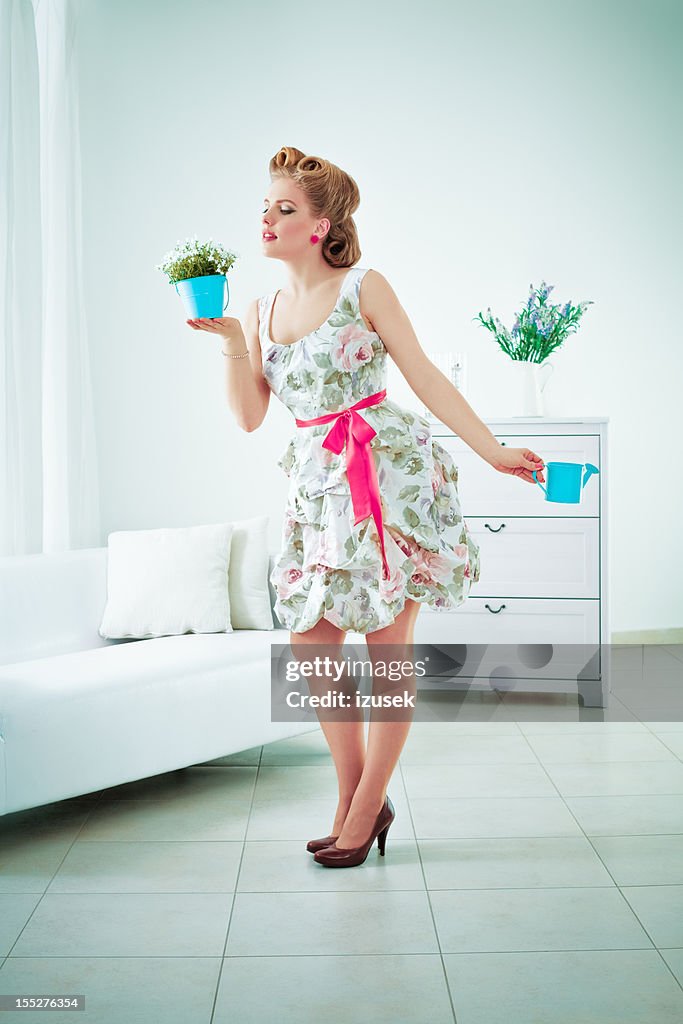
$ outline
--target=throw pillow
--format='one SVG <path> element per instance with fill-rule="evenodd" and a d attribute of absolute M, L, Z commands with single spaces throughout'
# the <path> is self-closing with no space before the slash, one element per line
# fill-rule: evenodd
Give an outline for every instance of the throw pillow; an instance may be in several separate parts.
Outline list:
<path fill-rule="evenodd" d="M 233 629 L 254 629 L 273 630 L 274 625 L 268 581 L 269 558 L 267 533 L 268 519 L 268 515 L 232 522 L 233 529 L 228 577 L 231 615 Z"/>
<path fill-rule="evenodd" d="M 220 523 L 191 527 L 112 532 L 108 538 L 107 601 L 99 632 L 102 637 L 111 639 L 132 638 L 148 638 L 189 633 L 232 632 L 228 578 L 233 524 Z"/>

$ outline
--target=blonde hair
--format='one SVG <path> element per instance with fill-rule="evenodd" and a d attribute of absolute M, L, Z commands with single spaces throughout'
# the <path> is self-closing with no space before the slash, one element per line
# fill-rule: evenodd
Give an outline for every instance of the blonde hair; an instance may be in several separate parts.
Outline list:
<path fill-rule="evenodd" d="M 360 258 L 361 252 L 356 227 L 352 215 L 361 203 L 358 186 L 351 176 L 324 158 L 306 155 L 296 148 L 284 146 L 270 159 L 269 172 L 271 179 L 282 177 L 290 179 L 302 189 L 314 217 L 326 217 L 332 225 L 322 241 L 323 256 L 330 266 L 341 268 L 353 266 Z"/>

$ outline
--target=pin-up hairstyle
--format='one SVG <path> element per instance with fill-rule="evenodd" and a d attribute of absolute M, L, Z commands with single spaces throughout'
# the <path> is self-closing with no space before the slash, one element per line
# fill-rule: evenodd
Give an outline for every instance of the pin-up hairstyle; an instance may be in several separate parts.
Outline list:
<path fill-rule="evenodd" d="M 329 219 L 331 227 L 322 240 L 323 257 L 331 266 L 340 268 L 353 266 L 359 260 L 361 253 L 356 227 L 352 215 L 360 204 L 359 188 L 353 178 L 334 164 L 321 157 L 308 156 L 296 148 L 283 146 L 270 161 L 269 170 L 271 181 L 278 177 L 288 178 L 302 189 L 314 217 Z"/>

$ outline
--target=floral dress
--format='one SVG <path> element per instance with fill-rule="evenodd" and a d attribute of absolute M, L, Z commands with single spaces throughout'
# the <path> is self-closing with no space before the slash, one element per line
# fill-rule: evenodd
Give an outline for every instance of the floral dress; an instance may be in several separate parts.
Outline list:
<path fill-rule="evenodd" d="M 383 543 L 373 514 L 355 525 L 347 445 L 338 453 L 322 444 L 339 419 L 328 417 L 328 422 L 297 427 L 277 463 L 290 480 L 280 550 L 269 577 L 276 593 L 275 612 L 283 626 L 295 632 L 307 631 L 323 617 L 342 629 L 367 634 L 391 624 L 409 599 L 439 609 L 454 609 L 466 600 L 471 586 L 480 576 L 479 548 L 468 531 L 462 515 L 457 488 L 458 472 L 450 454 L 432 438 L 429 421 L 385 396 L 356 412 L 376 432 L 369 442 L 368 469 L 380 490 Z M 378 333 L 368 330 L 359 308 L 360 283 L 368 268 L 352 267 L 344 278 L 334 311 L 321 327 L 291 345 L 272 342 L 269 331 L 275 292 L 259 299 L 259 330 L 264 376 L 273 394 L 291 411 L 298 422 L 342 411 L 386 388 L 388 353 Z"/>

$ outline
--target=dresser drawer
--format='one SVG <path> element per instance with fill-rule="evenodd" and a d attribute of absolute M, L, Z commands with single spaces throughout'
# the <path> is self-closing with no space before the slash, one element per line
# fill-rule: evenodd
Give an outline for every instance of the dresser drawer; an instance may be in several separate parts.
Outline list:
<path fill-rule="evenodd" d="M 514 597 L 475 597 L 470 595 L 466 602 L 456 611 L 435 610 L 426 604 L 421 608 L 415 623 L 414 643 L 454 644 L 458 643 L 545 644 L 579 644 L 600 643 L 600 600 L 527 599 Z"/>
<path fill-rule="evenodd" d="M 528 684 L 534 681 L 544 683 L 551 680 L 579 681 L 601 679 L 607 660 L 601 665 L 602 648 L 598 643 L 574 644 L 529 644 L 488 642 L 479 644 L 473 643 L 447 644 L 443 643 L 415 644 L 412 657 L 418 669 L 415 677 L 431 685 L 436 680 L 445 681 L 463 679 L 484 681 L 501 690 L 528 689 Z"/>
<path fill-rule="evenodd" d="M 594 518 L 487 516 L 474 516 L 468 513 L 465 519 L 468 530 L 481 549 L 481 578 L 471 589 L 471 596 L 480 597 L 495 596 L 598 599 L 600 594 L 599 555 L 600 521 Z"/>
<path fill-rule="evenodd" d="M 513 476 L 496 471 L 476 453 L 460 438 L 454 435 L 439 435 L 433 428 L 432 439 L 450 454 L 458 469 L 458 490 L 465 516 L 468 522 L 470 517 L 488 515 L 523 516 L 587 516 L 598 517 L 600 513 L 600 477 L 594 474 L 588 481 L 579 504 L 548 502 L 540 486 Z M 546 462 L 553 461 L 591 463 L 600 469 L 600 437 L 592 434 L 564 435 L 510 435 L 496 434 L 496 439 L 507 447 L 530 448 Z"/>

